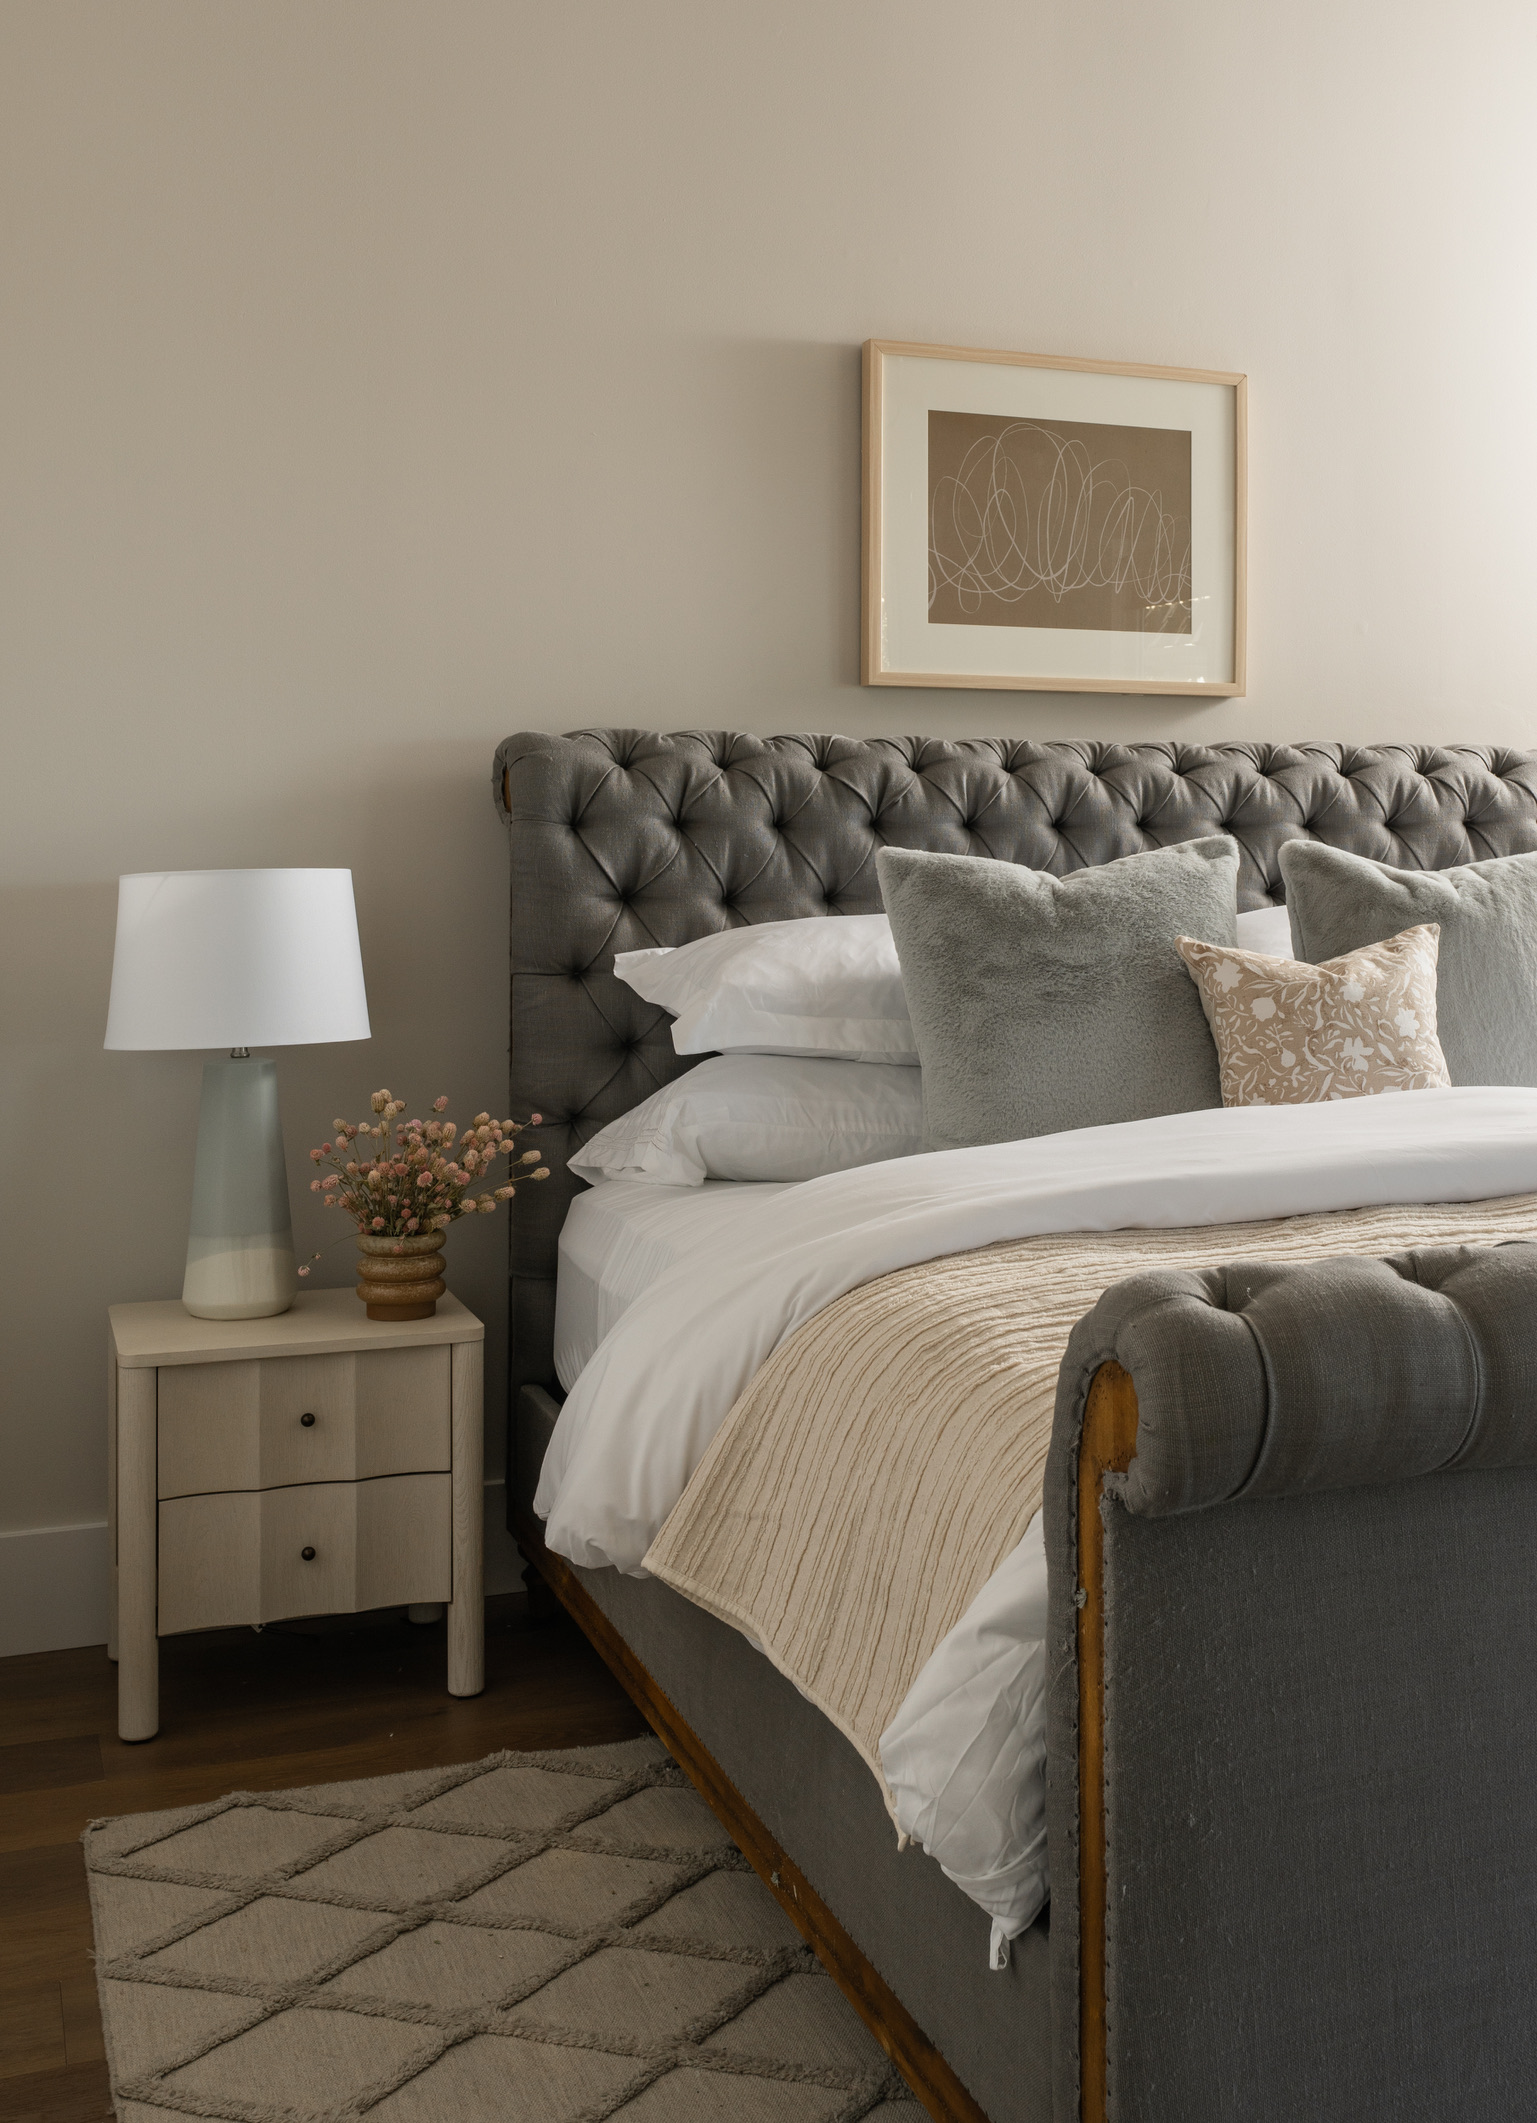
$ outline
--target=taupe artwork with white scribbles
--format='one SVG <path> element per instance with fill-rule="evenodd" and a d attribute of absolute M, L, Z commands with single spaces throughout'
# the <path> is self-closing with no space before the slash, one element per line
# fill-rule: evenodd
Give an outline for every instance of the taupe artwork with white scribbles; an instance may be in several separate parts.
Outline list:
<path fill-rule="evenodd" d="M 929 618 L 935 624 L 1190 634 L 1192 628 L 1191 515 L 1191 435 L 1185 431 L 929 410 L 928 419 Z"/>

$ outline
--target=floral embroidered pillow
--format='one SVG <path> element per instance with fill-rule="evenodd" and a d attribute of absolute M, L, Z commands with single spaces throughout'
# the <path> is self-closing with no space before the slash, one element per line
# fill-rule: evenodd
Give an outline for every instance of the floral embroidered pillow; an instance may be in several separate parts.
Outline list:
<path fill-rule="evenodd" d="M 1284 1105 L 1445 1086 L 1451 1082 L 1436 1032 L 1438 925 L 1429 923 L 1317 965 L 1179 938 L 1176 944 L 1196 985 L 1217 1046 L 1224 1106 Z"/>

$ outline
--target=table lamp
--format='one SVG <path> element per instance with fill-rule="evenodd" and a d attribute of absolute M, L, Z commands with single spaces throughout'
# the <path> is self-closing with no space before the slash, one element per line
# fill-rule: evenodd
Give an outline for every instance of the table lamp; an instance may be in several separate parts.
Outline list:
<path fill-rule="evenodd" d="M 289 868 L 148 873 L 120 876 L 116 939 L 105 1047 L 132 1051 L 227 1047 L 230 1056 L 204 1064 L 190 1229 L 182 1303 L 195 1316 L 215 1319 L 260 1318 L 288 1310 L 298 1289 L 274 1060 L 251 1057 L 250 1048 L 367 1039 L 370 1031 L 350 870 Z"/>

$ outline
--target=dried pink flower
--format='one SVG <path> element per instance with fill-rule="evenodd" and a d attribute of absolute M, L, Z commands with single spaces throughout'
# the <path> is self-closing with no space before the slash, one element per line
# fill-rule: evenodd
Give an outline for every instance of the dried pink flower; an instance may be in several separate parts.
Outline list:
<path fill-rule="evenodd" d="M 433 1102 L 433 1111 L 439 1113 L 443 1112 L 447 1107 L 449 1101 L 446 1095 L 442 1095 Z"/>
<path fill-rule="evenodd" d="M 396 1119 L 406 1111 L 406 1102 L 381 1089 L 370 1100 L 377 1121 L 354 1124 L 337 1119 L 334 1139 L 310 1153 L 313 1163 L 329 1163 L 332 1169 L 310 1185 L 324 1206 L 344 1209 L 359 1229 L 400 1237 L 422 1231 L 441 1232 L 460 1216 L 493 1213 L 498 1202 L 514 1197 L 510 1179 L 501 1188 L 472 1193 L 474 1184 L 489 1181 L 491 1160 L 503 1150 L 512 1155 L 513 1139 L 523 1125 L 481 1114 L 462 1134 L 450 1120 Z M 346 1151 L 360 1137 L 369 1139 L 375 1147 L 349 1159 Z M 450 1153 L 457 1139 L 463 1163 L 454 1163 Z M 432 1114 L 442 1114 L 447 1097 L 434 1101 Z M 538 1153 L 527 1153 L 525 1164 Z"/>

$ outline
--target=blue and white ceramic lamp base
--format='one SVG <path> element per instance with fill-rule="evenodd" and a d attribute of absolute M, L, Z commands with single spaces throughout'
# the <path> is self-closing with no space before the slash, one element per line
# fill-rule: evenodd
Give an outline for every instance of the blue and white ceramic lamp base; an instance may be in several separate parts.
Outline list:
<path fill-rule="evenodd" d="M 187 1312 L 209 1319 L 258 1318 L 280 1314 L 290 1308 L 298 1289 L 286 1171 L 278 1105 L 276 1065 L 271 1059 L 233 1058 L 204 1063 L 192 1211 L 182 1301 Z"/>

